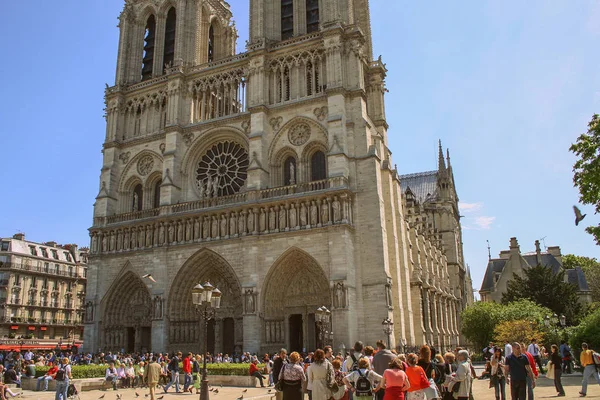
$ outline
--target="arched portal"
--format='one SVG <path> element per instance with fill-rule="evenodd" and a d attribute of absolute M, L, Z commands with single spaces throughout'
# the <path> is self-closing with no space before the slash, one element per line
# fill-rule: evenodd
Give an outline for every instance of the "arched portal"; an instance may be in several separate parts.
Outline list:
<path fill-rule="evenodd" d="M 151 332 L 152 304 L 150 294 L 146 286 L 139 276 L 130 271 L 115 281 L 115 284 L 106 297 L 104 302 L 103 331 L 102 350 L 107 351 L 119 351 L 123 349 L 127 352 L 137 352 L 151 350 Z"/>
<path fill-rule="evenodd" d="M 313 349 L 320 345 L 319 334 L 315 321 L 315 312 L 319 307 L 324 306 L 331 309 L 331 297 L 328 277 L 315 259 L 307 253 L 297 248 L 292 248 L 284 253 L 271 268 L 266 278 L 262 293 L 263 316 L 264 320 L 263 342 L 265 351 L 274 351 L 283 346 L 292 351 L 301 351 L 305 349 Z"/>
<path fill-rule="evenodd" d="M 222 292 L 221 307 L 217 312 L 214 322 L 209 323 L 208 342 L 208 351 L 213 352 L 220 352 L 232 354 L 238 345 L 240 351 L 243 344 L 243 336 L 242 329 L 243 323 L 242 292 L 240 283 L 233 269 L 225 259 L 213 251 L 204 248 L 187 260 L 178 273 L 171 285 L 168 305 L 169 309 L 169 350 L 200 351 L 200 342 L 203 337 L 200 318 L 192 303 L 191 294 L 192 289 L 196 284 L 208 281 Z"/>

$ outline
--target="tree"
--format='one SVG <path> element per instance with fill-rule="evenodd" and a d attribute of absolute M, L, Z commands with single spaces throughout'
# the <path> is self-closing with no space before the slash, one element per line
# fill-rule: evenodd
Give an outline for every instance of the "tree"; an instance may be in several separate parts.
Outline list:
<path fill-rule="evenodd" d="M 593 349 L 597 351 L 600 349 L 600 309 L 598 309 L 591 313 L 584 318 L 579 325 L 571 329 L 569 337 L 569 343 L 572 349 L 577 356 L 581 350 L 581 345 L 583 342 L 587 343 Z"/>
<path fill-rule="evenodd" d="M 572 324 L 576 323 L 579 317 L 580 307 L 577 294 L 577 288 L 572 284 L 566 283 L 564 279 L 564 270 L 556 274 L 551 272 L 550 268 L 540 265 L 533 267 L 524 269 L 524 276 L 515 275 L 512 280 L 507 283 L 507 291 L 503 294 L 502 303 L 505 304 L 523 299 L 528 299 L 544 307 L 546 307 L 558 315 L 565 314 L 568 323 Z"/>
<path fill-rule="evenodd" d="M 540 329 L 538 324 L 525 319 L 520 319 L 500 322 L 494 332 L 495 341 L 499 343 L 511 342 L 509 343 L 518 342 L 524 344 L 528 344 L 532 338 L 536 338 L 539 343 L 544 343 L 545 333 Z"/>
<path fill-rule="evenodd" d="M 503 313 L 503 306 L 497 303 L 489 302 L 477 302 L 467 308 L 462 312 L 461 317 L 462 326 L 461 330 L 466 339 L 470 341 L 476 349 L 482 350 L 489 342 L 493 340 L 493 336 L 496 325 L 501 321 Z"/>
<path fill-rule="evenodd" d="M 570 269 L 578 266 L 581 267 L 586 277 L 588 285 L 592 292 L 592 302 L 600 302 L 600 264 L 596 258 L 592 258 L 581 256 L 577 256 L 570 254 L 563 257 L 563 267 Z"/>
<path fill-rule="evenodd" d="M 588 125 L 588 132 L 580 135 L 575 143 L 571 145 L 569 150 L 575 154 L 578 158 L 573 167 L 574 176 L 573 180 L 574 184 L 579 190 L 581 203 L 594 206 L 596 213 L 600 212 L 600 118 L 598 114 L 594 114 Z M 587 227 L 586 231 L 594 236 L 596 241 L 600 246 L 600 225 Z"/>

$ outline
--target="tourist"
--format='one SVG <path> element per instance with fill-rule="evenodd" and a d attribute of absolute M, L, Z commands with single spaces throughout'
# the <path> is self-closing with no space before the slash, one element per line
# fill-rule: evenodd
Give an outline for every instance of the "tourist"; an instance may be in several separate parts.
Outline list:
<path fill-rule="evenodd" d="M 468 400 L 470 396 L 472 388 L 472 377 L 471 364 L 469 361 L 469 354 L 467 350 L 460 350 L 457 357 L 458 363 L 458 368 L 456 374 L 450 379 L 449 390 L 453 391 L 455 385 L 459 383 L 459 387 L 455 394 L 455 399 L 460 400 Z"/>
<path fill-rule="evenodd" d="M 164 392 L 167 393 L 168 389 L 175 383 L 176 393 L 180 393 L 179 380 L 179 363 L 182 353 L 178 352 L 170 361 L 168 365 L 169 370 L 171 375 L 171 380 L 164 388 Z"/>
<path fill-rule="evenodd" d="M 198 354 L 193 361 L 192 367 L 193 379 L 194 382 L 193 385 L 196 394 L 200 394 L 201 384 L 201 378 L 200 373 L 201 369 L 200 364 L 202 360 L 201 356 Z"/>
<path fill-rule="evenodd" d="M 117 370 L 115 366 L 114 362 L 110 362 L 109 366 L 105 371 L 105 382 L 108 384 L 112 384 L 113 390 L 117 390 L 117 383 L 118 381 Z"/>
<path fill-rule="evenodd" d="M 309 370 L 308 377 L 308 382 L 310 383 L 312 392 L 312 400 L 330 400 L 332 393 L 329 388 L 334 382 L 334 372 L 333 367 L 329 361 L 325 357 L 325 352 L 318 348 L 313 355 L 313 361 Z"/>
<path fill-rule="evenodd" d="M 551 353 L 549 359 L 549 361 L 553 367 L 554 372 L 554 376 L 553 376 L 555 388 L 557 392 L 559 397 L 565 396 L 564 388 L 563 388 L 561 380 L 562 372 L 562 358 L 559 349 L 557 345 L 553 344 L 551 347 Z"/>
<path fill-rule="evenodd" d="M 590 377 L 594 377 L 600 386 L 600 377 L 598 372 L 597 367 L 594 362 L 593 355 L 593 351 L 589 347 L 587 343 L 582 343 L 582 351 L 580 355 L 580 363 L 583 370 L 582 390 L 579 393 L 581 397 L 586 396 L 587 392 L 588 381 Z"/>
<path fill-rule="evenodd" d="M 376 344 L 378 350 L 373 358 L 372 365 L 373 370 L 379 375 L 383 376 L 384 372 L 389 368 L 391 362 L 397 358 L 391 351 L 387 349 L 385 343 L 380 339 Z M 381 400 L 385 397 L 385 387 L 380 387 L 376 394 L 376 399 Z"/>
<path fill-rule="evenodd" d="M 325 353 L 325 358 L 330 362 L 332 362 L 334 358 L 333 355 L 333 351 L 332 346 L 326 345 L 323 349 Z"/>
<path fill-rule="evenodd" d="M 535 388 L 535 378 L 529 361 L 525 354 L 522 353 L 520 344 L 515 342 L 513 345 L 513 354 L 505 359 L 505 375 L 510 378 L 510 382 L 511 396 L 512 400 L 526 400 L 527 394 L 527 379 L 530 379 Z"/>
<path fill-rule="evenodd" d="M 527 358 L 533 373 L 533 378 L 527 377 L 526 381 L 527 383 L 527 396 L 528 400 L 534 400 L 534 391 L 535 385 L 533 384 L 535 379 L 540 375 L 537 369 L 535 359 L 532 354 L 528 351 L 524 351 L 525 349 L 524 344 L 520 344 L 521 352 L 524 352 L 524 354 Z"/>
<path fill-rule="evenodd" d="M 357 341 L 354 346 L 352 353 L 347 356 L 343 368 L 345 372 L 351 372 L 355 371 L 359 369 L 358 360 L 363 357 L 363 349 L 364 347 L 362 341 Z"/>
<path fill-rule="evenodd" d="M 511 355 L 513 350 L 512 351 L 512 346 L 510 342 L 510 341 L 507 340 L 504 347 L 504 356 L 505 358 L 510 356 Z"/>
<path fill-rule="evenodd" d="M 54 365 L 54 363 L 50 362 L 49 363 L 50 367 L 46 374 L 38 378 L 37 379 L 36 391 L 40 391 L 40 386 L 43 381 L 44 387 L 43 391 L 47 391 L 48 389 L 48 385 L 49 381 L 53 380 L 57 371 L 58 371 L 58 366 Z"/>
<path fill-rule="evenodd" d="M 69 383 L 72 378 L 71 367 L 69 364 L 69 359 L 65 357 L 61 359 L 61 364 L 55 376 L 56 384 L 56 389 L 55 400 L 66 400 L 69 386 Z"/>
<path fill-rule="evenodd" d="M 134 387 L 135 379 L 135 370 L 133 366 L 133 362 L 132 361 L 128 361 L 128 363 L 126 367 L 125 368 L 125 385 L 128 387 Z"/>
<path fill-rule="evenodd" d="M 341 371 L 342 361 L 341 362 L 341 355 L 340 358 L 337 358 L 332 361 L 332 365 L 334 370 L 334 377 L 335 381 L 338 386 L 339 390 L 331 395 L 334 400 L 349 400 L 348 394 L 348 390 L 345 385 L 343 380 L 345 376 L 345 373 Z"/>
<path fill-rule="evenodd" d="M 383 373 L 376 393 L 384 392 L 383 400 L 404 400 L 406 392 L 410 387 L 410 383 L 407 374 L 403 371 L 404 367 L 403 363 L 399 358 L 395 358 L 389 362 L 388 367 Z"/>
<path fill-rule="evenodd" d="M 289 359 L 289 363 L 282 365 L 277 379 L 282 381 L 283 400 L 303 400 L 302 383 L 307 380 L 301 362 L 302 360 L 298 352 L 291 352 Z"/>
<path fill-rule="evenodd" d="M 491 358 L 493 354 L 494 350 L 494 346 L 493 342 L 490 342 L 487 347 L 485 347 L 482 351 L 483 358 L 485 361 L 489 361 Z"/>
<path fill-rule="evenodd" d="M 434 399 L 438 399 L 440 395 L 435 384 L 436 372 L 436 368 L 434 364 L 431 360 L 431 350 L 429 346 L 425 345 L 420 348 L 419 355 L 419 359 L 417 365 L 421 367 L 425 373 L 426 377 L 430 384 L 428 388 L 425 390 L 428 400 Z"/>
<path fill-rule="evenodd" d="M 453 393 L 448 390 L 448 385 L 452 376 L 457 370 L 459 366 L 455 362 L 455 354 L 451 352 L 447 352 L 444 356 L 444 373 L 446 377 L 445 381 L 442 385 L 442 400 L 453 400 Z"/>
<path fill-rule="evenodd" d="M 406 396 L 407 400 L 426 400 L 425 389 L 429 388 L 430 384 L 423 369 L 417 365 L 418 361 L 418 356 L 411 352 L 406 358 L 408 366 L 405 371 L 409 381 L 408 395 Z"/>
<path fill-rule="evenodd" d="M 159 382 L 161 373 L 161 366 L 152 358 L 144 373 L 145 373 L 144 378 L 148 385 L 150 397 L 151 400 L 155 400 L 155 391 L 156 387 Z"/>
<path fill-rule="evenodd" d="M 371 366 L 373 362 L 374 349 L 372 346 L 366 346 L 364 349 L 364 355 L 369 361 L 369 362 Z"/>
<path fill-rule="evenodd" d="M 437 387 L 440 398 L 443 398 L 443 386 L 446 380 L 445 365 L 444 357 L 440 354 L 436 354 L 432 362 L 434 365 L 436 373 L 434 380 Z"/>
<path fill-rule="evenodd" d="M 143 387 L 144 385 L 145 365 L 144 361 L 140 361 L 139 363 L 134 366 L 134 370 L 135 376 L 136 374 L 135 380 L 137 380 L 137 384 L 139 387 Z"/>
<path fill-rule="evenodd" d="M 534 337 L 527 349 L 527 352 L 531 354 L 533 357 L 536 363 L 539 368 L 540 373 L 544 374 L 541 358 L 542 353 L 540 348 L 537 343 L 537 341 Z"/>
<path fill-rule="evenodd" d="M 370 364 L 368 358 L 363 357 L 358 360 L 358 369 L 345 376 L 343 380 L 346 386 L 354 396 L 361 397 L 368 397 L 373 395 L 376 391 L 378 384 L 383 377 L 370 369 Z"/>
<path fill-rule="evenodd" d="M 563 373 L 570 374 L 572 373 L 572 357 L 571 350 L 567 343 L 563 340 L 561 340 L 561 344 L 559 349 L 562 360 L 561 368 Z"/>
<path fill-rule="evenodd" d="M 265 377 L 263 375 L 260 371 L 257 366 L 258 362 L 259 361 L 255 360 L 250 364 L 249 371 L 249 375 L 254 377 L 258 379 L 262 388 L 266 387 L 265 386 L 263 381 Z"/>
<path fill-rule="evenodd" d="M 121 387 L 128 387 L 127 382 L 127 377 L 125 372 L 126 368 L 126 366 L 124 362 L 123 363 L 119 363 L 117 370 L 117 378 L 121 383 Z"/>
<path fill-rule="evenodd" d="M 184 386 L 183 391 L 192 393 L 192 389 L 193 390 L 191 386 L 193 382 L 192 379 L 192 364 L 191 362 L 192 354 L 191 352 L 187 354 L 187 355 L 183 360 L 183 364 L 184 382 Z"/>
<path fill-rule="evenodd" d="M 272 371 L 274 386 L 279 382 L 279 376 L 283 366 L 287 363 L 287 350 L 282 348 L 277 356 L 274 360 L 273 365 L 273 373 Z M 277 390 L 276 395 L 276 400 L 282 400 L 283 393 Z"/>
<path fill-rule="evenodd" d="M 159 381 L 159 385 L 160 385 L 164 386 L 168 384 L 171 379 L 171 374 L 168 368 L 169 361 L 168 358 L 165 358 L 166 361 L 162 361 L 160 364 L 161 368 L 161 371 Z"/>
<path fill-rule="evenodd" d="M 505 357 L 503 357 L 502 352 L 500 348 L 496 348 L 493 356 L 491 360 L 491 368 L 490 387 L 494 387 L 496 400 L 506 400 L 506 381 L 504 368 L 505 366 Z"/>

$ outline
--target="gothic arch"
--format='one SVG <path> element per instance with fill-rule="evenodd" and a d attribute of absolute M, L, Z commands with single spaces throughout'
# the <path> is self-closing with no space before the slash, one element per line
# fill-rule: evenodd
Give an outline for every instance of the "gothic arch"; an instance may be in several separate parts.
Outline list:
<path fill-rule="evenodd" d="M 303 149 L 310 143 L 314 141 L 319 141 L 323 143 L 328 143 L 328 136 L 326 128 L 316 121 L 310 118 L 299 116 L 292 119 L 285 124 L 281 128 L 275 135 L 269 147 L 268 154 L 269 160 L 274 160 L 274 155 L 278 153 L 282 148 L 287 147 L 298 148 L 298 154 L 302 154 Z M 301 123 L 305 123 L 311 128 L 311 135 L 308 141 L 299 146 L 290 143 L 288 136 L 289 130 Z"/>
<path fill-rule="evenodd" d="M 159 16 L 166 18 L 167 13 L 168 13 L 171 8 L 175 8 L 175 11 L 178 12 L 176 1 L 170 0 L 164 2 L 164 4 L 160 5 L 158 13 Z"/>
<path fill-rule="evenodd" d="M 163 158 L 155 152 L 150 150 L 144 150 L 137 154 L 128 162 L 121 175 L 119 190 L 121 192 L 126 190 L 127 184 L 132 177 L 138 177 L 142 182 L 144 184 L 148 178 L 156 172 L 162 173 L 162 168 Z M 144 156 L 150 156 L 153 160 L 153 165 L 146 175 L 141 176 L 137 170 L 138 163 Z"/>
<path fill-rule="evenodd" d="M 312 174 L 313 176 L 313 171 L 312 158 L 317 152 L 321 152 L 324 156 L 325 160 L 325 164 L 324 168 L 325 176 L 327 175 L 327 158 L 328 150 L 326 144 L 318 140 L 314 140 L 307 143 L 303 151 L 301 159 L 304 167 L 302 172 L 305 178 L 305 181 L 313 181 Z"/>
<path fill-rule="evenodd" d="M 324 305 L 330 309 L 331 300 L 329 279 L 320 264 L 307 252 L 296 247 L 292 247 L 282 254 L 270 269 L 264 280 L 261 301 L 263 317 L 267 319 L 279 319 L 295 313 L 305 313 L 307 309 L 314 312 L 317 308 Z"/>
<path fill-rule="evenodd" d="M 226 318 L 241 319 L 243 310 L 242 291 L 240 283 L 235 272 L 229 263 L 220 255 L 210 249 L 202 249 L 189 258 L 183 265 L 171 283 L 168 300 L 169 335 L 169 344 L 174 345 L 194 345 L 198 343 L 198 331 L 199 317 L 192 303 L 191 296 L 192 288 L 199 283 L 209 282 L 218 288 L 222 293 L 221 307 L 217 312 L 216 319 L 220 320 Z"/>

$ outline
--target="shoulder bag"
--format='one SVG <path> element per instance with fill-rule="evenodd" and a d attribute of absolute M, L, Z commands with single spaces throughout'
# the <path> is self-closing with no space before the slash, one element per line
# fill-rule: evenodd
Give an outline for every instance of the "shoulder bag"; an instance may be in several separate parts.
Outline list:
<path fill-rule="evenodd" d="M 337 393 L 340 389 L 335 379 L 335 374 L 332 365 L 328 361 L 324 361 L 327 363 L 327 378 L 326 376 L 327 382 L 327 388 L 333 393 L 331 394 Z"/>

